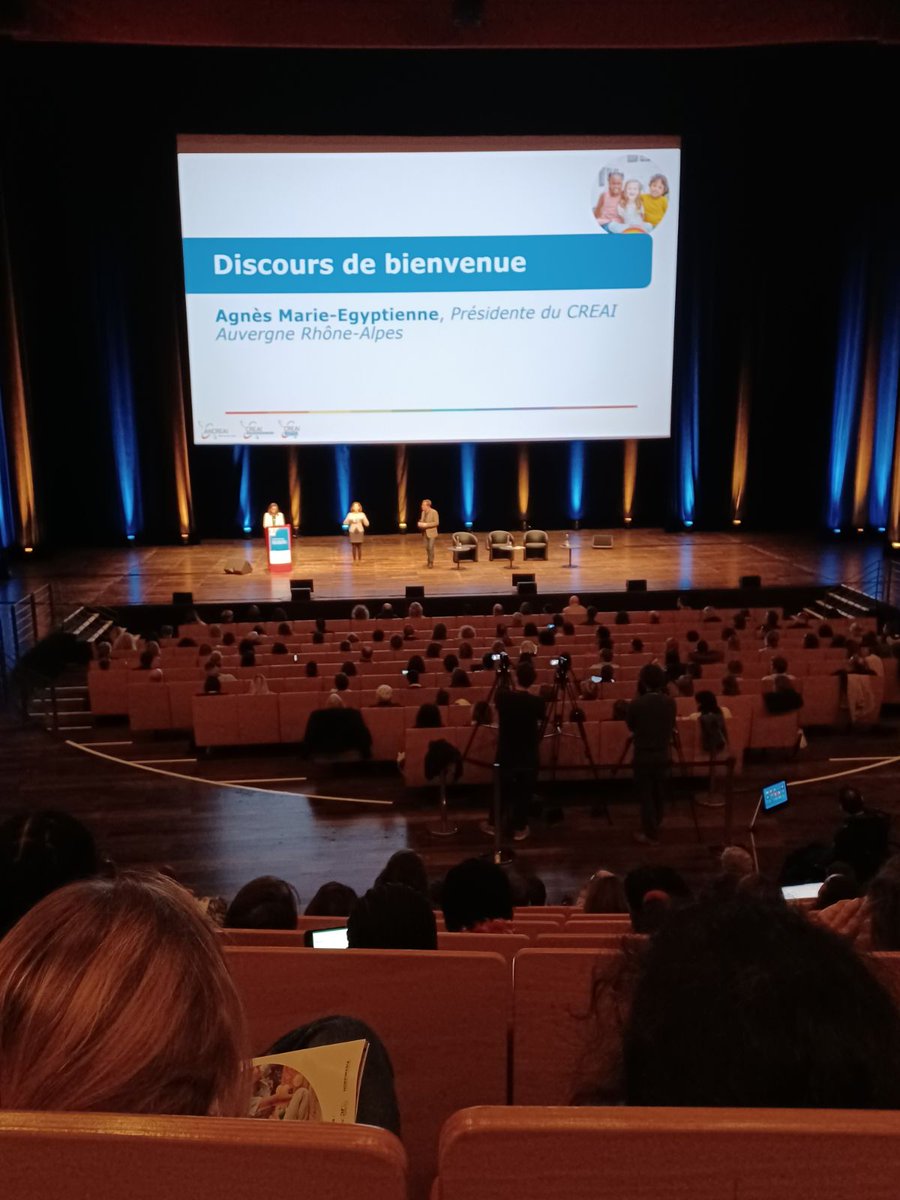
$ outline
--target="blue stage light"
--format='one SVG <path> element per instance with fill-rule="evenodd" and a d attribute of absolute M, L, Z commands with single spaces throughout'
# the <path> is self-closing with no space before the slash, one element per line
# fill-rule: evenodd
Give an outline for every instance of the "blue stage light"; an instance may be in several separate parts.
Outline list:
<path fill-rule="evenodd" d="M 860 388 L 865 338 L 866 276 L 864 256 L 857 246 L 844 274 L 839 322 L 832 420 L 832 437 L 829 462 L 827 523 L 836 533 L 844 510 L 844 491 L 853 439 Z"/>
<path fill-rule="evenodd" d="M 465 528 L 471 528 L 474 520 L 474 515 L 476 456 L 476 448 L 474 444 L 464 443 L 460 445 L 461 508 Z"/>
<path fill-rule="evenodd" d="M 683 525 L 687 528 L 691 528 L 694 524 L 693 520 L 685 520 Z"/>
<path fill-rule="evenodd" d="M 126 533 L 126 540 L 130 541 L 134 541 L 136 535 L 132 533 L 128 533 L 127 535 Z"/>
<path fill-rule="evenodd" d="M 583 517 L 584 465 L 584 441 L 574 441 L 570 444 L 569 461 L 569 516 L 571 521 L 580 521 Z"/>
<path fill-rule="evenodd" d="M 336 445 L 335 449 L 336 497 L 339 510 L 338 517 L 339 522 L 343 522 L 346 515 L 349 511 L 351 502 L 351 471 L 350 448 L 346 445 Z"/>
<path fill-rule="evenodd" d="M 239 504 L 237 517 L 240 525 L 245 533 L 251 533 L 253 525 L 250 496 L 250 460 L 249 445 L 236 445 L 233 449 L 233 462 L 239 469 L 239 479 L 238 496 Z"/>

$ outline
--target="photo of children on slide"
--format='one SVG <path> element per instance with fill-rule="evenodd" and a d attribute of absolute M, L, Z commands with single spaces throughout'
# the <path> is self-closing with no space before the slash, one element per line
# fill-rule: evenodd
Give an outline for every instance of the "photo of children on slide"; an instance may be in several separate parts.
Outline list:
<path fill-rule="evenodd" d="M 599 231 L 610 234 L 652 233 L 666 215 L 669 202 L 669 186 L 667 178 L 650 159 L 637 155 L 628 155 L 600 169 L 599 175 L 599 195 L 593 207 L 593 212 Z"/>

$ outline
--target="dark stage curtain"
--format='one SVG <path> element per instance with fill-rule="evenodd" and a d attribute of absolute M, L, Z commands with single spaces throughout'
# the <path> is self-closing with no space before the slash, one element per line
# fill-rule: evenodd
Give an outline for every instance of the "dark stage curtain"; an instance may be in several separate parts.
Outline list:
<path fill-rule="evenodd" d="M 0 47 L 0 158 L 43 533 L 53 543 L 119 542 L 130 532 L 149 541 L 240 535 L 274 498 L 291 512 L 291 463 L 283 447 L 185 447 L 180 246 L 175 161 L 176 133 L 441 134 L 681 134 L 684 140 L 680 273 L 672 440 L 641 443 L 628 459 L 621 443 L 587 442 L 579 455 L 566 442 L 530 446 L 528 520 L 543 529 L 565 526 L 579 514 L 583 526 L 619 525 L 628 500 L 634 524 L 730 528 L 741 463 L 740 514 L 746 527 L 823 529 L 829 501 L 836 387 L 850 274 L 866 257 L 866 297 L 880 275 L 876 346 L 869 344 L 868 316 L 859 328 L 859 380 L 850 401 L 848 462 L 840 505 L 849 514 L 860 491 L 854 437 L 865 409 L 874 421 L 866 494 L 870 521 L 900 510 L 900 486 L 891 465 L 896 383 L 897 302 L 888 295 L 886 267 L 898 239 L 888 180 L 897 47 L 862 45 L 695 51 L 391 52 L 179 49 L 6 43 Z M 443 528 L 515 528 L 520 520 L 518 446 L 411 445 L 405 473 L 410 520 L 425 494 L 440 508 Z M 363 500 L 376 531 L 398 528 L 397 462 L 394 447 L 354 447 L 342 458 L 331 446 L 296 449 L 296 500 L 304 533 L 338 533 L 345 495 Z M 865 408 L 865 379 L 874 380 L 873 401 Z"/>

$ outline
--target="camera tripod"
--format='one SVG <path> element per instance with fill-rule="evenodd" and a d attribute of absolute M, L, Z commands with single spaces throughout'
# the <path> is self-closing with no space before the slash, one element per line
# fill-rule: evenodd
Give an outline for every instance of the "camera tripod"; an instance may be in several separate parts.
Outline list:
<path fill-rule="evenodd" d="M 497 760 L 496 748 L 490 764 L 470 758 L 472 747 L 478 733 L 482 726 L 473 725 L 461 757 L 462 767 L 471 760 L 475 765 L 492 766 L 492 812 L 494 844 L 491 854 L 492 861 L 498 865 L 504 865 L 512 861 L 513 853 L 502 845 L 501 822 L 502 816 L 500 764 Z M 512 690 L 512 680 L 508 655 L 503 654 L 495 657 L 496 671 L 486 701 L 489 707 L 493 703 L 497 692 Z"/>
<path fill-rule="evenodd" d="M 572 671 L 567 656 L 558 656 L 554 675 L 552 696 L 548 699 L 540 732 L 541 740 L 550 736 L 553 740 L 551 755 L 551 780 L 555 782 L 557 773 L 561 738 L 577 736 L 563 731 L 563 726 L 566 720 L 566 704 L 568 703 L 569 722 L 576 727 L 591 774 L 596 782 L 600 783 L 600 775 L 584 729 L 584 713 L 580 706 L 580 697 L 578 691 L 579 681 Z M 613 823 L 607 802 L 600 797 L 592 807 L 592 815 L 604 814 L 609 824 Z"/>

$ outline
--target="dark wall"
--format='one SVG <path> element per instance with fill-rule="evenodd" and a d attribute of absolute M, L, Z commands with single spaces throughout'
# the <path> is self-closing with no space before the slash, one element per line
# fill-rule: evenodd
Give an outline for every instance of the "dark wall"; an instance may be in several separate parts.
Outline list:
<path fill-rule="evenodd" d="M 109 380 L 126 365 L 133 383 L 141 450 L 145 537 L 169 539 L 176 531 L 167 415 L 182 321 L 174 136 L 179 132 L 423 135 L 460 134 L 680 134 L 684 139 L 681 266 L 676 352 L 679 363 L 697 353 L 701 383 L 698 527 L 728 524 L 735 400 L 742 355 L 749 355 L 753 392 L 747 522 L 760 527 L 819 528 L 824 501 L 841 274 L 851 226 L 895 219 L 879 170 L 888 160 L 889 81 L 899 59 L 897 49 L 850 47 L 654 52 L 333 52 L 29 46 L 0 46 L 1 174 L 26 343 L 40 513 L 47 535 L 57 542 L 109 541 L 121 537 L 108 419 Z M 231 536 L 238 531 L 237 470 L 226 447 L 191 449 L 195 509 L 201 536 Z M 478 449 L 477 525 L 507 526 L 516 519 L 516 447 L 497 444 Z M 619 443 L 593 443 L 587 449 L 585 524 L 614 526 L 621 518 L 622 451 Z M 440 496 L 445 526 L 459 520 L 459 456 L 454 447 L 413 447 L 410 453 L 410 503 L 424 491 Z M 635 513 L 637 523 L 664 524 L 671 519 L 673 442 L 650 442 L 640 448 Z M 532 520 L 547 528 L 567 520 L 567 447 L 551 444 L 532 447 Z M 304 528 L 310 533 L 335 530 L 334 457 L 329 448 L 301 448 Z M 353 487 L 382 528 L 394 523 L 393 451 L 359 446 L 352 451 Z M 250 453 L 254 514 L 274 495 L 287 502 L 287 462 L 281 448 L 253 447 Z"/>

